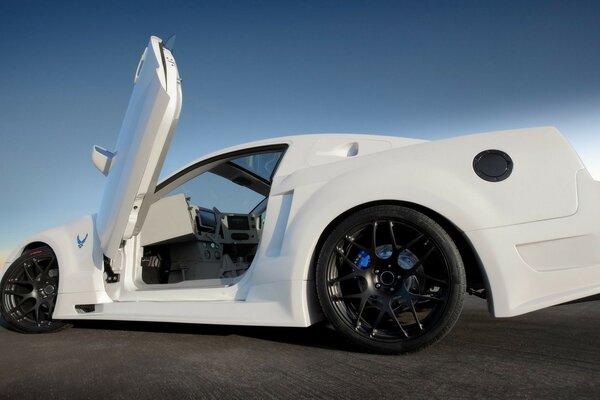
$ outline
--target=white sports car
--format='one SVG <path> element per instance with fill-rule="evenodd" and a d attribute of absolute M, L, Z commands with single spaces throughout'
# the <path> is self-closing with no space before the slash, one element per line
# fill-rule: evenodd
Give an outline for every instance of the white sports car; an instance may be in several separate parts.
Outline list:
<path fill-rule="evenodd" d="M 134 89 L 114 152 L 95 145 L 92 162 L 108 178 L 99 212 L 32 236 L 14 250 L 1 272 L 0 300 L 2 317 L 16 330 L 23 332 L 51 332 L 67 326 L 63 320 L 94 319 L 305 327 L 324 320 L 359 347 L 375 352 L 394 353 L 418 350 L 444 337 L 458 320 L 466 292 L 486 298 L 492 315 L 509 317 L 600 293 L 600 183 L 594 181 L 568 142 L 556 129 L 547 127 L 480 134 L 435 141 L 371 135 L 311 135 L 277 138 L 236 146 L 202 157 L 158 183 L 158 179 L 182 106 L 181 80 L 169 45 L 152 36 L 136 72 Z"/>

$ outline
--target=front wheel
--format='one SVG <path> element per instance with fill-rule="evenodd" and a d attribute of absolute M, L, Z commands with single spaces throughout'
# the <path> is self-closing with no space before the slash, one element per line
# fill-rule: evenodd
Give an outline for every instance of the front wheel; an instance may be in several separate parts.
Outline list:
<path fill-rule="evenodd" d="M 429 217 L 415 210 L 399 206 L 374 206 L 354 213 L 339 223 L 329 235 L 323 245 L 317 259 L 315 279 L 317 292 L 323 312 L 332 325 L 352 342 L 366 350 L 379 353 L 403 353 L 419 350 L 430 345 L 444 337 L 456 323 L 462 309 L 466 284 L 464 268 L 458 249 L 444 229 Z"/>
<path fill-rule="evenodd" d="M 64 328 L 67 324 L 52 319 L 58 289 L 59 269 L 55 253 L 48 247 L 43 247 L 32 250 L 28 250 L 9 267 L 0 283 L 0 311 L 3 318 L 14 330 L 25 333 L 37 333 L 52 332 Z"/>

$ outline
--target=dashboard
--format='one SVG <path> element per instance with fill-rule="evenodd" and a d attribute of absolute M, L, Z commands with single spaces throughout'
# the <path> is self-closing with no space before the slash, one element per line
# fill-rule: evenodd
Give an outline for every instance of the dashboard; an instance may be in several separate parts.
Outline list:
<path fill-rule="evenodd" d="M 225 244 L 242 243 L 258 243 L 259 237 L 259 216 L 251 214 L 223 213 L 216 209 L 211 210 L 206 208 L 199 207 L 195 207 L 195 217 L 196 227 L 200 236 L 204 233 L 213 234 L 218 242 Z"/>

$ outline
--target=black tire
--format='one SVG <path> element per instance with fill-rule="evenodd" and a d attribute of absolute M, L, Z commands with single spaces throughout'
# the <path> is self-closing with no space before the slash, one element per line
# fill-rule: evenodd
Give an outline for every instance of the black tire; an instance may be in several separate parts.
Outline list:
<path fill-rule="evenodd" d="M 55 304 L 58 290 L 58 264 L 54 252 L 48 247 L 41 247 L 32 250 L 28 250 L 8 268 L 0 283 L 0 312 L 3 318 L 14 330 L 24 333 L 45 333 L 57 331 L 69 325 L 52 319 Z"/>
<path fill-rule="evenodd" d="M 354 344 L 367 351 L 388 354 L 406 353 L 423 349 L 444 337 L 456 323 L 462 309 L 466 288 L 465 270 L 458 249 L 446 231 L 432 219 L 422 213 L 406 207 L 386 205 L 363 209 L 342 220 L 327 237 L 318 255 L 315 274 L 316 291 L 325 316 L 336 329 Z"/>

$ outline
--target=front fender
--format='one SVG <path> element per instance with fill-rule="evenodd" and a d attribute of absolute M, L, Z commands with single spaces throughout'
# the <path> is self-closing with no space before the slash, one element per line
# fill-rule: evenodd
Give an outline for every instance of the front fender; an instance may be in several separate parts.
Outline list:
<path fill-rule="evenodd" d="M 94 304 L 109 301 L 108 297 L 104 289 L 103 270 L 103 255 L 95 228 L 95 215 L 80 218 L 64 225 L 49 229 L 29 237 L 13 250 L 6 262 L 4 272 L 12 262 L 22 255 L 25 248 L 31 243 L 40 242 L 47 244 L 55 253 L 58 261 L 60 278 L 56 310 L 71 308 L 63 302 L 64 294 L 79 294 L 77 297 L 82 304 Z"/>

